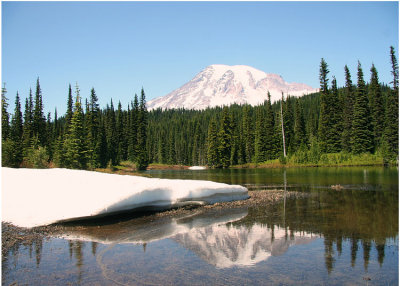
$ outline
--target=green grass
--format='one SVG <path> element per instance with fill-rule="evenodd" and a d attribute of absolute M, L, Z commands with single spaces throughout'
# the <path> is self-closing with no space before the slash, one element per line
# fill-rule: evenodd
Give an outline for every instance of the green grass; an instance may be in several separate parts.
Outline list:
<path fill-rule="evenodd" d="M 366 153 L 358 154 L 344 153 L 346 152 L 324 154 L 317 156 L 310 156 L 310 152 L 298 152 L 286 158 L 286 163 L 278 159 L 270 160 L 260 163 L 250 163 L 232 166 L 232 168 L 268 168 L 291 167 L 309 167 L 350 166 L 367 166 L 384 165 L 384 159 L 382 155 L 378 153 L 374 154 Z M 395 165 L 398 163 L 395 160 L 387 162 L 391 165 Z"/>

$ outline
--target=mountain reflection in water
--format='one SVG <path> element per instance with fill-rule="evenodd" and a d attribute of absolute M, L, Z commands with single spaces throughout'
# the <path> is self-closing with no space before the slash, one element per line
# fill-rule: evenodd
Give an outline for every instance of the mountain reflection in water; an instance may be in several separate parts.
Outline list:
<path fill-rule="evenodd" d="M 185 233 L 176 234 L 172 239 L 188 249 L 192 251 L 205 261 L 219 268 L 227 268 L 235 266 L 252 266 L 273 256 L 283 255 L 291 245 L 304 244 L 309 243 L 315 239 L 312 235 L 297 233 L 289 240 L 287 236 L 287 232 L 283 229 L 277 229 L 273 231 L 266 226 L 255 224 L 249 228 L 245 226 L 237 227 L 238 226 L 215 225 L 193 230 Z"/>
<path fill-rule="evenodd" d="M 97 281 L 99 285 L 106 285 L 105 272 L 114 279 L 125 279 L 128 285 L 133 277 L 155 284 L 180 284 L 191 279 L 205 279 L 209 282 L 218 281 L 223 284 L 228 280 L 234 284 L 261 283 L 274 278 L 276 283 L 295 284 L 308 277 L 302 284 L 330 283 L 341 284 L 352 279 L 358 284 L 364 283 L 363 276 L 379 279 L 383 283 L 398 284 L 398 192 L 390 189 L 377 191 L 347 190 L 341 191 L 326 189 L 308 192 L 310 196 L 290 199 L 273 204 L 237 209 L 224 209 L 192 210 L 189 215 L 155 218 L 138 218 L 110 223 L 67 226 L 63 237 L 69 241 L 57 239 L 33 240 L 30 245 L 16 244 L 3 261 L 2 274 L 3 285 L 15 282 L 27 283 L 36 276 L 49 275 L 50 268 L 59 272 L 57 280 L 49 280 L 49 284 Z"/>
<path fill-rule="evenodd" d="M 178 218 L 167 218 L 156 221 L 146 222 L 138 225 L 132 221 L 112 226 L 90 227 L 83 229 L 74 229 L 67 233 L 68 239 L 75 239 L 111 244 L 132 243 L 149 245 L 149 243 L 164 239 L 171 239 L 193 252 L 208 263 L 220 268 L 227 268 L 235 266 L 251 266 L 259 262 L 266 260 L 271 256 L 283 255 L 292 245 L 309 243 L 315 239 L 312 234 L 301 232 L 292 233 L 289 239 L 287 230 L 280 228 L 272 228 L 259 224 L 255 224 L 251 226 L 235 226 L 231 223 L 240 221 L 248 215 L 247 207 L 239 209 L 231 209 L 209 210 Z"/>

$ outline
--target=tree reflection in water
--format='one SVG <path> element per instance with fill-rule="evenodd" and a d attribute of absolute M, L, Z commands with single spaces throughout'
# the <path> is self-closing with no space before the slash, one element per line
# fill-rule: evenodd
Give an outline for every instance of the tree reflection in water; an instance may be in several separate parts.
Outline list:
<path fill-rule="evenodd" d="M 68 234 L 89 241 L 69 240 L 68 245 L 69 259 L 74 262 L 78 271 L 78 284 L 85 275 L 84 268 L 86 259 L 83 249 L 88 248 L 87 253 L 97 257 L 100 243 L 135 243 L 143 246 L 143 255 L 147 255 L 149 249 L 153 246 L 152 242 L 169 238 L 190 251 L 208 263 L 222 269 L 232 267 L 246 267 L 267 260 L 271 257 L 284 255 L 291 246 L 313 242 L 316 237 L 322 237 L 323 241 L 325 267 L 328 274 L 332 273 L 338 260 L 343 253 L 349 253 L 349 266 L 363 265 L 364 271 L 368 272 L 370 261 L 377 261 L 381 267 L 385 259 L 385 246 L 389 240 L 398 240 L 398 192 L 389 191 L 326 190 L 309 191 L 310 196 L 298 198 L 286 198 L 278 203 L 242 209 L 235 209 L 194 213 L 186 217 L 164 218 L 159 221 L 134 220 L 104 225 L 96 225 L 81 227 L 71 227 Z M 9 251 L 3 259 L 3 275 L 18 264 L 19 251 L 22 240 Z M 36 268 L 40 266 L 44 240 L 33 240 L 27 245 L 30 257 L 35 253 Z M 370 253 L 376 249 L 376 256 Z M 356 260 L 362 258 L 364 263 Z"/>

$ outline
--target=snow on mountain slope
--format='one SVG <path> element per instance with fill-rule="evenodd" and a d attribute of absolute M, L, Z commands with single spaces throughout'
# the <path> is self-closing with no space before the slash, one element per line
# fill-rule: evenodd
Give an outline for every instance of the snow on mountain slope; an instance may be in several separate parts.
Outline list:
<path fill-rule="evenodd" d="M 305 84 L 297 83 L 286 83 L 281 76 L 274 74 L 268 74 L 249 66 L 241 65 L 230 66 L 226 65 L 210 65 L 181 87 L 164 96 L 149 101 L 147 106 L 149 110 L 160 108 L 164 109 L 181 108 L 201 110 L 210 107 L 229 105 L 236 103 L 241 104 L 259 105 L 266 100 L 268 91 L 270 92 L 272 102 L 280 100 L 282 93 L 294 96 L 300 96 L 318 91 L 318 89 L 315 89 Z"/>

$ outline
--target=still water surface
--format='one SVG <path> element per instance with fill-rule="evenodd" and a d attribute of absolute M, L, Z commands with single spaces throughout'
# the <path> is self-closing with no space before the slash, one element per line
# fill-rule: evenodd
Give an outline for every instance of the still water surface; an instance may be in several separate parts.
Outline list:
<path fill-rule="evenodd" d="M 37 241 L 28 246 L 20 245 L 13 249 L 2 267 L 3 286 L 13 283 L 35 285 L 182 285 L 319 285 L 398 285 L 398 168 L 356 167 L 348 168 L 259 169 L 243 170 L 200 170 L 148 171 L 153 177 L 208 180 L 244 185 L 250 189 L 285 189 L 306 192 L 309 196 L 287 199 L 273 205 L 261 205 L 256 207 L 200 211 L 194 210 L 192 214 L 151 220 L 145 218 L 127 219 L 101 224 L 72 227 L 64 234 L 65 239 L 53 238 Z M 332 184 L 344 187 L 339 191 L 331 189 Z"/>

